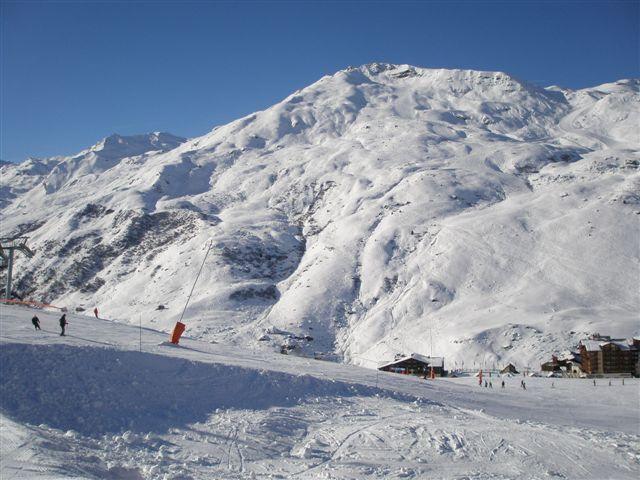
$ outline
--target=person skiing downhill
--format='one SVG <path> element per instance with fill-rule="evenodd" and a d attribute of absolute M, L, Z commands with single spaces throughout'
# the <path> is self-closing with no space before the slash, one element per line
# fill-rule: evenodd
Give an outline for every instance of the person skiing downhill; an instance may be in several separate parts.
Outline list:
<path fill-rule="evenodd" d="M 98 311 L 97 307 L 95 307 L 93 312 L 97 320 L 98 318 L 99 320 Z"/>
<path fill-rule="evenodd" d="M 66 314 L 64 314 L 60 317 L 59 322 L 59 324 L 61 328 L 61 331 L 60 336 L 65 336 L 65 328 L 68 323 L 66 319 Z"/>
<path fill-rule="evenodd" d="M 36 331 L 39 330 L 41 330 L 40 326 L 40 322 L 38 317 L 34 315 L 34 316 L 31 321 L 34 326 Z"/>

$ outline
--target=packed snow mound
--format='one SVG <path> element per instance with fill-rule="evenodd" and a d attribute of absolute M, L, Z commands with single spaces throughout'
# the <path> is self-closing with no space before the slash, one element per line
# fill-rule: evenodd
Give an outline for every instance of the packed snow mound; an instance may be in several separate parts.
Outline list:
<path fill-rule="evenodd" d="M 61 430 L 72 430 L 90 436 L 100 436 L 106 433 L 119 433 L 129 430 L 148 432 L 166 431 L 170 428 L 203 421 L 215 410 L 232 408 L 257 409 L 290 406 L 311 398 L 330 397 L 370 396 L 381 393 L 377 388 L 320 379 L 307 375 L 291 375 L 286 373 L 191 361 L 142 352 L 88 346 L 5 344 L 0 351 L 2 370 L 0 385 L 3 413 L 22 423 L 45 424 Z M 40 366 L 25 374 L 25 365 Z"/>
<path fill-rule="evenodd" d="M 290 95 L 272 107 L 217 128 L 201 137 L 184 141 L 150 136 L 147 140 L 109 138 L 79 155 L 61 160 L 40 185 L 8 199 L 0 214 L 4 235 L 29 234 L 36 257 L 18 259 L 15 286 L 18 293 L 71 308 L 98 308 L 110 317 L 133 322 L 140 314 L 145 324 L 168 330 L 177 320 L 209 244 L 212 248 L 185 318 L 192 336 L 307 355 L 316 354 L 372 366 L 399 353 L 422 353 L 445 357 L 447 364 L 509 362 L 534 365 L 554 351 L 566 349 L 591 332 L 627 337 L 639 333 L 640 295 L 635 285 L 640 267 L 639 162 L 640 87 L 638 80 L 626 80 L 578 91 L 531 86 L 504 73 L 419 68 L 407 65 L 372 64 L 343 70 Z M 264 335 L 271 326 L 287 335 Z"/>

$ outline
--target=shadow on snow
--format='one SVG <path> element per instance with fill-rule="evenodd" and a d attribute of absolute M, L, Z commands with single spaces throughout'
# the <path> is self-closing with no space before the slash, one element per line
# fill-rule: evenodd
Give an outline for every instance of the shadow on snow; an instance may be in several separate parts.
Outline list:
<path fill-rule="evenodd" d="M 292 375 L 279 372 L 263 371 L 220 364 L 203 363 L 148 353 L 104 348 L 80 347 L 61 345 L 42 346 L 19 344 L 4 344 L 0 350 L 0 396 L 2 413 L 20 422 L 32 424 L 44 424 L 61 430 L 74 430 L 90 437 L 129 430 L 141 432 L 162 432 L 170 428 L 203 421 L 218 408 L 257 409 L 292 406 L 310 398 L 326 396 L 366 396 L 389 393 L 375 388 L 316 378 L 308 375 Z"/>

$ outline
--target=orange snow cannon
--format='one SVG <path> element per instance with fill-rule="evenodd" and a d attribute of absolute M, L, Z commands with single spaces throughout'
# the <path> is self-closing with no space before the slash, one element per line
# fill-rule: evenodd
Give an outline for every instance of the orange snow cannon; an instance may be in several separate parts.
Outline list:
<path fill-rule="evenodd" d="M 177 345 L 183 332 L 185 331 L 186 327 L 185 323 L 177 322 L 172 332 L 170 342 Z"/>

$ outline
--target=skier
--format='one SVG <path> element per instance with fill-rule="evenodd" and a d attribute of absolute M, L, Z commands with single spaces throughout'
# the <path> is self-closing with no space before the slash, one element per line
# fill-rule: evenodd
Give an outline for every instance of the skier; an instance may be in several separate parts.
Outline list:
<path fill-rule="evenodd" d="M 596 380 L 594 378 L 593 382 L 593 385 L 596 386 Z"/>
<path fill-rule="evenodd" d="M 502 380 L 501 387 L 503 389 L 505 388 L 505 384 L 504 380 Z"/>
<path fill-rule="evenodd" d="M 34 326 L 36 331 L 39 330 L 41 330 L 40 326 L 40 322 L 38 317 L 34 315 L 34 316 L 31 321 Z"/>
<path fill-rule="evenodd" d="M 493 386 L 492 388 L 492 383 L 490 380 L 489 384 L 489 388 L 491 388 L 492 390 Z"/>
<path fill-rule="evenodd" d="M 526 390 L 526 384 L 523 379 L 522 384 L 523 391 L 524 390 Z"/>
<path fill-rule="evenodd" d="M 99 320 L 98 311 L 97 307 L 95 307 L 93 312 L 97 320 L 98 318 Z"/>
<path fill-rule="evenodd" d="M 61 331 L 60 336 L 65 336 L 65 328 L 68 323 L 66 319 L 66 314 L 64 314 L 60 317 L 59 322 L 59 324 L 61 328 Z"/>

